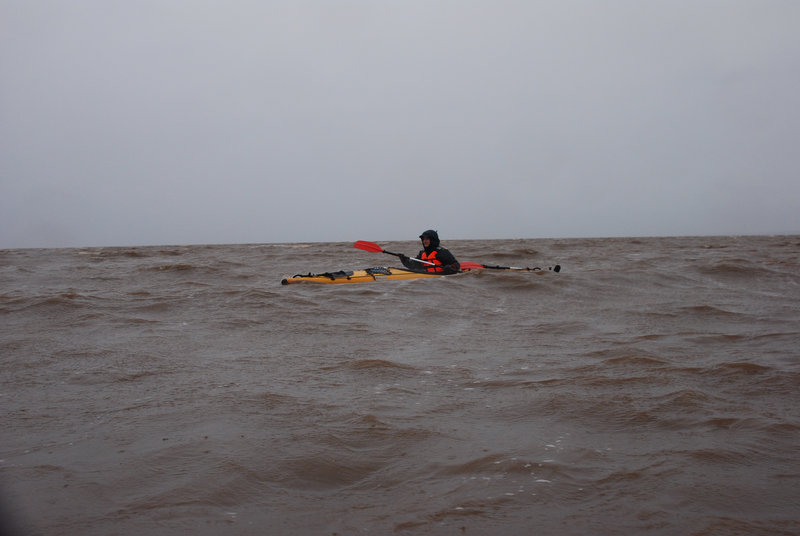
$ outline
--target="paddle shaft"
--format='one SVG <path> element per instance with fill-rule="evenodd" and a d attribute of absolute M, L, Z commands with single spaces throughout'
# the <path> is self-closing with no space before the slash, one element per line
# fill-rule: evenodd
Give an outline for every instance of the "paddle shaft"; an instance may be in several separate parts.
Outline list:
<path fill-rule="evenodd" d="M 436 264 L 435 263 L 416 258 L 412 257 L 406 257 L 410 260 L 425 264 L 436 266 Z M 403 257 L 404 255 L 384 250 L 381 252 L 385 253 L 399 257 Z"/>
<path fill-rule="evenodd" d="M 502 266 L 482 265 L 483 268 L 488 269 L 504 270 L 517 271 L 545 271 L 541 268 L 537 268 L 506 266 Z M 547 269 L 556 272 L 560 272 L 561 269 L 560 265 L 556 265 Z"/>

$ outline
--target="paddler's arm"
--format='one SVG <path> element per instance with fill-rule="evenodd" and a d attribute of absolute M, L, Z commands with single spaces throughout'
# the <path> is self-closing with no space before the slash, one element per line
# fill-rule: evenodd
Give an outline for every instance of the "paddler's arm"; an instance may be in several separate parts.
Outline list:
<path fill-rule="evenodd" d="M 439 252 L 437 254 L 437 258 L 442 264 L 445 272 L 450 273 L 456 273 L 460 271 L 460 265 L 452 253 L 448 250 L 444 248 L 440 248 Z"/>
<path fill-rule="evenodd" d="M 412 270 L 419 269 L 421 265 L 421 263 L 414 261 L 407 256 L 402 254 L 398 256 L 400 260 L 405 267 Z"/>
<path fill-rule="evenodd" d="M 410 258 L 404 255 L 400 255 L 399 257 L 404 266 L 408 269 L 417 272 L 426 272 L 430 261 L 423 261 L 421 258 L 425 250 L 421 250 L 415 258 Z"/>

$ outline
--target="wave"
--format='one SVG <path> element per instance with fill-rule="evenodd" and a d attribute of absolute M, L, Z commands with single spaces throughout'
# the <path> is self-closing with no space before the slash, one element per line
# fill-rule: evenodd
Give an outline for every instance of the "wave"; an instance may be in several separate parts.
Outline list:
<path fill-rule="evenodd" d="M 748 362 L 733 362 L 731 363 L 722 363 L 709 370 L 708 373 L 713 375 L 734 376 L 747 376 L 758 375 L 772 372 L 774 370 L 772 367 L 756 363 Z"/>
<path fill-rule="evenodd" d="M 161 265 L 143 268 L 143 270 L 152 271 L 189 271 L 201 268 L 197 267 L 191 264 L 183 263 L 178 264 L 171 264 Z"/>
<path fill-rule="evenodd" d="M 762 520 L 721 516 L 711 516 L 710 520 L 706 522 L 702 528 L 695 530 L 692 534 L 696 536 L 715 536 L 721 534 L 763 536 L 793 536 L 800 533 L 800 521 L 788 519 L 774 519 Z"/>
<path fill-rule="evenodd" d="M 410 372 L 418 372 L 417 368 L 413 366 L 383 359 L 371 358 L 373 359 L 346 359 L 339 363 L 323 367 L 322 370 L 329 371 L 348 371 L 386 373 L 392 374 Z"/>
<path fill-rule="evenodd" d="M 681 314 L 701 316 L 721 316 L 725 317 L 734 316 L 740 316 L 742 313 L 727 310 L 721 307 L 704 304 L 702 305 L 697 305 L 687 306 L 680 308 Z"/>
<path fill-rule="evenodd" d="M 627 368 L 629 367 L 642 368 L 640 367 L 659 369 L 669 366 L 669 361 L 655 356 L 650 356 L 637 353 L 638 354 L 628 354 L 610 358 L 604 361 L 605 365 L 610 366 Z M 661 338 L 661 335 L 644 335 L 640 337 L 645 340 L 652 340 Z"/>
<path fill-rule="evenodd" d="M 703 266 L 697 267 L 697 272 L 702 275 L 725 279 L 749 279 L 756 280 L 763 277 L 774 277 L 778 272 L 768 267 L 764 264 L 756 264 L 751 261 L 744 259 L 729 259 L 727 260 L 718 262 Z"/>
<path fill-rule="evenodd" d="M 531 258 L 539 255 L 539 251 L 533 248 L 520 246 L 505 249 L 499 252 L 485 251 L 479 254 L 481 259 L 496 259 L 500 260 L 504 259 L 517 264 L 524 263 L 519 259 Z M 483 262 L 481 264 L 487 264 L 489 263 Z"/>
<path fill-rule="evenodd" d="M 352 486 L 368 478 L 382 468 L 384 464 L 379 461 L 374 460 L 339 457 L 323 454 L 318 454 L 313 456 L 298 456 L 287 459 L 280 468 L 278 479 L 283 485 L 289 488 L 315 490 L 335 489 Z"/>
<path fill-rule="evenodd" d="M 51 294 L 42 294 L 26 295 L 22 293 L 16 293 L 0 296 L 0 312 L 16 312 L 44 310 L 49 314 L 55 314 L 61 311 L 70 311 L 92 309 L 109 302 L 107 298 L 85 292 L 80 292 L 73 290 L 55 291 Z"/>

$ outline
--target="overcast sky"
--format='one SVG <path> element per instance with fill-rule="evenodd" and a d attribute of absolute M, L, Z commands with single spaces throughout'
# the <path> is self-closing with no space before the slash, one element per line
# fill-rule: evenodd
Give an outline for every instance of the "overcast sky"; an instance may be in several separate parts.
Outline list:
<path fill-rule="evenodd" d="M 424 229 L 437 228 L 444 239 L 639 236 L 800 233 L 800 0 L 478 0 L 80 0 L 0 0 L 0 248 L 123 245 L 412 240 Z"/>

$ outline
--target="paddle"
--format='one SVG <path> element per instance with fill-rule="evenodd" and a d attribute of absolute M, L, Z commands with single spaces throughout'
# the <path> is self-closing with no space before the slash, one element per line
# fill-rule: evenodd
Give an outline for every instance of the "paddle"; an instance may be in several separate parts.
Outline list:
<path fill-rule="evenodd" d="M 462 270 L 479 269 L 517 270 L 535 271 L 533 269 L 527 268 L 496 266 L 485 265 L 473 262 L 466 261 L 459 263 Z M 400 257 L 404 256 L 403 255 L 385 250 L 379 245 L 373 242 L 360 240 L 355 242 L 354 247 L 360 249 L 371 252 L 380 252 Z M 424 264 L 435 265 L 434 263 L 415 258 L 410 258 L 410 259 Z M 556 273 L 560 271 L 560 266 L 556 265 L 553 269 Z"/>
<path fill-rule="evenodd" d="M 360 240 L 354 243 L 354 247 L 360 249 L 371 252 L 380 252 L 400 257 L 403 255 L 385 250 L 376 243 Z M 485 267 L 480 264 L 472 262 L 461 262 L 460 265 L 461 269 L 480 269 Z M 415 258 L 409 258 L 412 260 L 422 263 L 435 266 L 435 263 Z"/>

